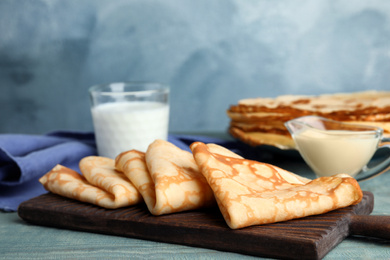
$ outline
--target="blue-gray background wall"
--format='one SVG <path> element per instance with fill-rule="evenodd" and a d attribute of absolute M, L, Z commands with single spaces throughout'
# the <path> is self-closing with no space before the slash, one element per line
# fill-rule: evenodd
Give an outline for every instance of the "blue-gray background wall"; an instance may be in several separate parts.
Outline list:
<path fill-rule="evenodd" d="M 225 113 L 230 104 L 235 104 L 239 99 L 258 96 L 269 97 L 286 94 L 314 94 L 371 90 L 390 90 L 390 1 L 384 0 L 356 1 L 301 0 L 80 0 L 0 0 L 0 133 L 44 133 L 55 130 L 69 130 L 92 131 L 92 122 L 89 110 L 88 87 L 94 84 L 121 81 L 157 81 L 167 83 L 171 86 L 171 115 L 170 130 L 174 132 L 189 131 L 225 131 L 229 121 Z"/>

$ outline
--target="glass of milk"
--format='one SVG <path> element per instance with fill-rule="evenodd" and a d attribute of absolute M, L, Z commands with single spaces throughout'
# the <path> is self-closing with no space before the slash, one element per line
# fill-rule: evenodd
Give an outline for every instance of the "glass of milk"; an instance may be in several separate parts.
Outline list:
<path fill-rule="evenodd" d="M 297 149 L 305 161 L 311 168 L 318 177 L 329 176 L 341 173 L 345 173 L 357 178 L 359 180 L 369 179 L 386 171 L 390 168 L 390 156 L 373 168 L 368 168 L 367 165 L 379 147 L 385 147 L 390 148 L 389 143 L 381 142 L 383 133 L 383 129 L 379 127 L 346 123 L 332 120 L 317 116 L 303 116 L 284 123 L 292 136 Z"/>
<path fill-rule="evenodd" d="M 114 158 L 122 152 L 133 149 L 145 152 L 150 143 L 157 139 L 167 140 L 168 136 L 169 112 L 169 86 L 158 83 L 130 82 L 120 82 L 103 85 L 98 85 L 92 86 L 89 90 L 91 105 L 91 110 L 98 152 L 99 156 Z"/>

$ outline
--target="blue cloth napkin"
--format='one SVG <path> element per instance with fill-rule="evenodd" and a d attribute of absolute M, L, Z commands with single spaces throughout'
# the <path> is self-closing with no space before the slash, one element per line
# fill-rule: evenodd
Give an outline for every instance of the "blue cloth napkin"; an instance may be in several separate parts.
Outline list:
<path fill-rule="evenodd" d="M 93 133 L 71 132 L 59 131 L 43 135 L 4 134 L 0 135 L 0 210 L 7 211 L 16 211 L 20 203 L 24 201 L 47 192 L 39 182 L 39 178 L 52 169 L 56 164 L 60 164 L 79 172 L 79 161 L 84 157 L 97 154 L 94 135 Z M 197 141 L 208 143 L 217 143 L 230 149 L 234 149 L 234 143 L 216 138 L 203 136 L 183 135 L 169 135 L 168 140 L 180 148 L 184 150 L 190 151 L 189 146 L 192 142 Z"/>
<path fill-rule="evenodd" d="M 20 203 L 31 198 L 47 192 L 39 182 L 38 179 L 53 168 L 57 164 L 61 164 L 79 172 L 78 162 L 83 157 L 96 154 L 95 140 L 93 133 L 67 132 L 54 132 L 46 135 L 36 135 L 6 134 L 0 135 L 0 209 L 4 211 L 16 211 Z"/>

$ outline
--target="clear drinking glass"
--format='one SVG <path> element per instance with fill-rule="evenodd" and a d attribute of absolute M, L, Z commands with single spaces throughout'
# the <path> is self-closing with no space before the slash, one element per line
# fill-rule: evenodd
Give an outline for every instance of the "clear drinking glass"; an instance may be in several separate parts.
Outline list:
<path fill-rule="evenodd" d="M 91 110 L 98 152 L 100 156 L 114 158 L 121 152 L 133 149 L 140 151 L 145 152 L 150 143 L 157 139 L 167 140 L 168 135 L 169 115 L 169 86 L 159 83 L 135 82 L 120 82 L 101 85 L 96 85 L 91 87 L 89 91 L 91 102 Z"/>

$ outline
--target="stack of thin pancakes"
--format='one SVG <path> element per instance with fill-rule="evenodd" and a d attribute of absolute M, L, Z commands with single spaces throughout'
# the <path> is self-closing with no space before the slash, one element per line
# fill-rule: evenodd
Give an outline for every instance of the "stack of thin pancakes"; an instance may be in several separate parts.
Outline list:
<path fill-rule="evenodd" d="M 322 213 L 356 204 L 361 201 L 363 194 L 356 180 L 348 175 L 343 174 L 311 180 L 269 164 L 245 159 L 220 145 L 195 142 L 190 146 L 192 153 L 181 149 L 166 141 L 157 140 L 150 145 L 146 153 L 135 150 L 126 151 L 117 156 L 115 160 L 103 157 L 91 156 L 83 158 L 80 162 L 80 174 L 59 164 L 39 180 L 47 190 L 59 195 L 110 209 L 132 206 L 141 203 L 145 203 L 150 213 L 156 216 L 175 213 L 202 208 L 218 206 L 228 226 L 234 229 L 289 220 Z"/>
<path fill-rule="evenodd" d="M 232 105 L 227 112 L 231 120 L 229 128 L 229 133 L 234 137 L 244 142 L 253 146 L 262 145 L 271 145 L 283 149 L 289 149 L 294 148 L 294 143 L 284 123 L 292 119 L 309 115 L 316 115 L 337 121 L 377 126 L 384 128 L 384 137 L 390 137 L 390 92 L 368 91 L 361 92 L 330 94 L 315 96 L 308 96 L 286 95 L 273 98 L 257 98 L 240 100 L 237 105 Z"/>

